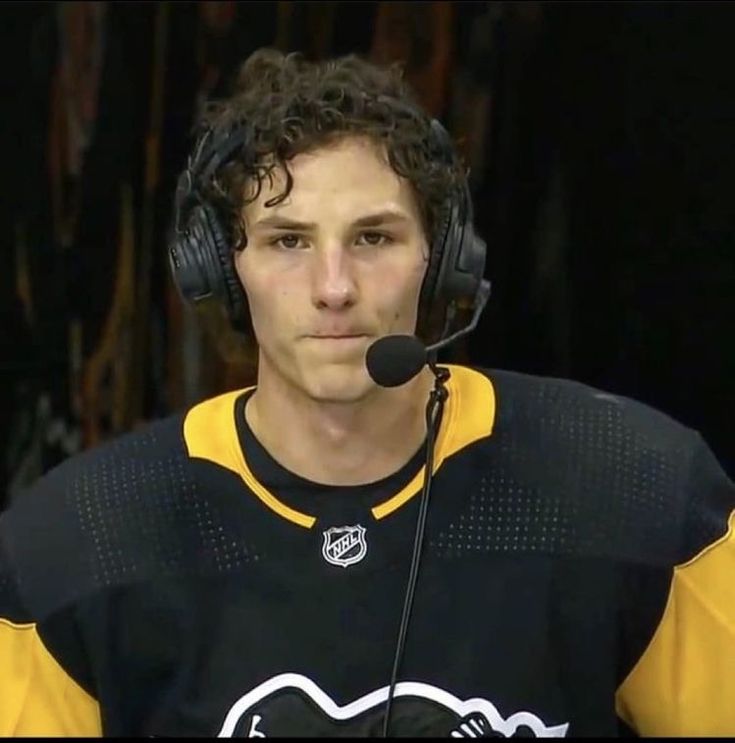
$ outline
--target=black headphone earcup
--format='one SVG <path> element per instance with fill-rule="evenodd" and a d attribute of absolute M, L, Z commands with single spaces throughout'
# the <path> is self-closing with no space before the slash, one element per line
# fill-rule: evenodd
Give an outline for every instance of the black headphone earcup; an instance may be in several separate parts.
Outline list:
<path fill-rule="evenodd" d="M 464 309 L 473 307 L 483 277 L 485 261 L 485 244 L 476 234 L 473 227 L 472 200 L 466 179 L 448 202 L 437 229 L 419 301 L 419 325 L 417 331 L 424 341 L 435 342 L 444 331 L 449 307 L 453 304 L 458 308 Z M 433 119 L 431 125 L 437 150 L 437 159 L 451 167 L 453 162 L 451 137 L 440 121 Z"/>
<path fill-rule="evenodd" d="M 439 278 L 445 263 L 447 250 L 447 242 L 451 220 L 451 211 L 447 210 L 442 216 L 442 220 L 435 231 L 436 237 L 430 248 L 428 264 L 422 285 L 419 300 L 419 324 L 417 330 L 418 335 L 427 343 L 433 343 L 441 332 L 446 309 L 446 302 L 439 284 Z"/>
<path fill-rule="evenodd" d="M 193 208 L 184 230 L 174 238 L 169 253 L 174 282 L 184 300 L 193 305 L 213 299 L 221 303 L 234 329 L 247 333 L 249 321 L 246 296 L 235 269 L 231 244 L 214 211 L 210 206 L 200 204 Z"/>
<path fill-rule="evenodd" d="M 234 256 L 231 240 L 221 225 L 213 208 L 205 204 L 201 206 L 203 219 L 207 226 L 204 232 L 206 241 L 210 243 L 212 252 L 217 256 L 217 280 L 219 287 L 218 296 L 225 308 L 229 319 L 235 329 L 243 332 L 247 331 L 249 324 L 249 314 L 247 306 L 247 300 L 243 287 L 235 269 Z"/>
<path fill-rule="evenodd" d="M 443 331 L 449 306 L 453 304 L 459 310 L 473 309 L 484 274 L 486 255 L 486 244 L 475 232 L 472 222 L 466 219 L 467 207 L 461 200 L 455 200 L 448 209 L 431 255 L 420 298 L 420 323 L 418 331 L 422 339 L 431 343 L 436 342 Z"/>

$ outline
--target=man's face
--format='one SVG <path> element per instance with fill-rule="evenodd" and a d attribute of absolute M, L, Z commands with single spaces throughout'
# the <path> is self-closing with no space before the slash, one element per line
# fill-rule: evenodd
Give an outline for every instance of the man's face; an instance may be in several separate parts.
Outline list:
<path fill-rule="evenodd" d="M 370 344 L 383 335 L 415 332 L 419 294 L 429 253 L 414 193 L 409 183 L 394 172 L 375 145 L 366 139 L 348 138 L 299 156 L 288 162 L 294 185 L 288 199 L 272 207 L 264 207 L 267 200 L 284 192 L 284 173 L 275 171 L 272 187 L 266 177 L 260 197 L 244 209 L 248 246 L 236 255 L 236 268 L 247 294 L 255 334 L 259 345 L 259 373 L 262 381 L 266 375 L 277 375 L 313 399 L 325 402 L 350 402 L 360 400 L 376 388 L 365 369 L 365 352 Z"/>

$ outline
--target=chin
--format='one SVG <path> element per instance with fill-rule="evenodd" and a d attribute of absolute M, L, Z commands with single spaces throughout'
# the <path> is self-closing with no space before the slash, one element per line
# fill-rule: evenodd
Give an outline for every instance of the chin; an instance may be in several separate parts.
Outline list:
<path fill-rule="evenodd" d="M 313 399 L 325 403 L 345 404 L 358 402 L 363 400 L 375 391 L 376 385 L 369 376 L 366 369 L 348 365 L 324 365 L 323 367 L 311 370 L 305 376 L 303 383 L 305 392 Z"/>

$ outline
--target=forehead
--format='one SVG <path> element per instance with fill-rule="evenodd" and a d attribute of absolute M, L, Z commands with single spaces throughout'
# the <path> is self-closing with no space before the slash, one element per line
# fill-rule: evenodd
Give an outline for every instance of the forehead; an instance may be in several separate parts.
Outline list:
<path fill-rule="evenodd" d="M 353 218 L 358 212 L 373 210 L 377 207 L 398 208 L 420 222 L 419 211 L 414 189 L 410 182 L 396 173 L 390 165 L 384 149 L 367 138 L 345 137 L 305 153 L 298 154 L 287 163 L 292 177 L 291 193 L 283 202 L 271 207 L 265 206 L 268 201 L 284 192 L 287 182 L 285 172 L 277 165 L 272 172 L 272 184 L 269 178 L 263 179 L 261 192 L 256 200 L 244 207 L 246 221 L 252 223 L 265 216 L 283 213 L 295 218 L 313 219 L 321 215 L 325 219 Z"/>

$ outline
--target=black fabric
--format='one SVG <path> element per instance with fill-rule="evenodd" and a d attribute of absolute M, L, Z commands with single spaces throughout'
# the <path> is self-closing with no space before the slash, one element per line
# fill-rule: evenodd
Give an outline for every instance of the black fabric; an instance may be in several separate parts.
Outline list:
<path fill-rule="evenodd" d="M 476 483 L 466 492 L 461 516 L 448 526 L 441 543 L 448 556 L 475 550 L 541 551 L 578 556 L 603 557 L 666 565 L 686 560 L 713 539 L 722 535 L 727 503 L 732 501 L 732 484 L 721 474 L 721 488 L 705 490 L 712 501 L 705 510 L 699 500 L 690 501 L 693 491 L 692 458 L 700 443 L 697 436 L 665 415 L 639 403 L 571 381 L 539 378 L 518 373 L 493 371 L 491 376 L 498 388 L 497 419 L 492 437 L 474 447 Z M 706 528 L 684 550 L 680 540 L 689 525 L 686 508 L 711 514 Z M 720 473 L 714 458 L 705 464 Z"/>
<path fill-rule="evenodd" d="M 258 441 L 247 422 L 245 411 L 246 404 L 254 389 L 238 398 L 235 408 L 235 417 L 240 443 L 247 456 L 248 463 L 257 480 L 271 491 L 278 493 L 279 499 L 294 509 L 321 517 L 327 516 L 332 504 L 337 503 L 339 509 L 348 503 L 366 511 L 385 500 L 408 484 L 424 465 L 425 443 L 421 445 L 405 465 L 396 472 L 378 481 L 366 485 L 344 486 L 329 486 L 312 482 L 292 473 L 277 462 Z"/>
<path fill-rule="evenodd" d="M 17 570 L 3 548 L 2 540 L 0 543 L 0 617 L 16 624 L 21 624 L 32 621 L 35 617 L 28 609 L 19 592 Z"/>
<path fill-rule="evenodd" d="M 106 735 L 366 735 L 379 733 L 406 583 L 418 504 L 417 497 L 382 519 L 372 518 L 369 507 L 403 486 L 421 464 L 419 453 L 396 474 L 370 487 L 320 489 L 284 470 L 256 441 L 244 418 L 245 395 L 238 395 L 224 416 L 201 425 L 232 428 L 232 440 L 260 481 L 284 503 L 317 517 L 311 529 L 285 519 L 249 490 L 238 472 L 188 454 L 181 416 L 169 418 L 62 464 L 0 518 L 0 542 L 27 613 L 38 619 L 41 636 L 65 668 L 99 700 Z M 486 372 L 494 383 L 497 411 L 492 436 L 480 438 L 444 461 L 434 479 L 423 560 L 394 708 L 394 735 L 615 735 L 626 731 L 615 715 L 615 691 L 652 638 L 661 616 L 673 567 L 725 534 L 728 514 L 735 506 L 735 490 L 695 433 L 642 405 L 577 384 L 493 370 Z M 328 528 L 359 524 L 365 529 L 366 553 L 355 565 L 330 564 L 322 554 Z M 466 408 L 448 425 L 463 426 L 475 412 Z"/>

